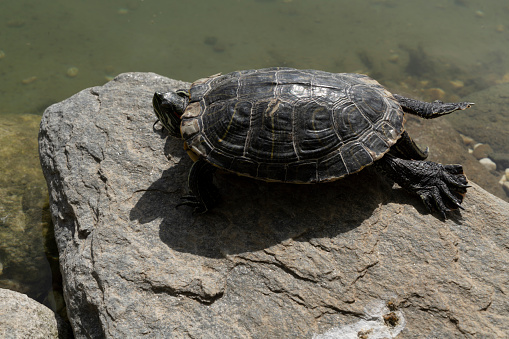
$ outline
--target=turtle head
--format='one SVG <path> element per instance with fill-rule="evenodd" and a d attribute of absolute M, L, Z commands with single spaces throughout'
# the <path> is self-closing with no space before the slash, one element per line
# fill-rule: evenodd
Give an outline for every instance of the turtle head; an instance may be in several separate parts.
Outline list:
<path fill-rule="evenodd" d="M 181 90 L 174 92 L 165 92 L 167 93 L 155 92 L 153 99 L 153 105 L 154 111 L 158 119 L 156 122 L 160 121 L 162 125 L 166 128 L 169 134 L 174 137 L 181 138 L 180 126 L 182 113 L 183 114 L 188 102 L 188 97 L 187 92 L 183 90 Z"/>

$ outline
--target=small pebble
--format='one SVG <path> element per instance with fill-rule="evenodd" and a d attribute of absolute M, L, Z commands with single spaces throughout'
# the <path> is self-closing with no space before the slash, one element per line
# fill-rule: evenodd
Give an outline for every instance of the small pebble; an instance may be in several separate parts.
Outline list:
<path fill-rule="evenodd" d="M 509 181 L 505 182 L 502 186 L 508 196 L 509 196 Z"/>
<path fill-rule="evenodd" d="M 496 165 L 491 159 L 487 158 L 482 158 L 484 159 L 480 159 L 479 161 L 487 170 L 491 171 L 496 170 Z"/>
<path fill-rule="evenodd" d="M 502 185 L 506 182 L 507 182 L 507 178 L 506 175 L 503 175 L 499 181 L 499 184 Z"/>
<path fill-rule="evenodd" d="M 496 31 L 500 33 L 501 33 L 503 32 L 505 28 L 503 27 L 505 26 L 500 24 L 496 26 Z"/>
<path fill-rule="evenodd" d="M 392 54 L 391 56 L 390 54 L 388 61 L 389 59 L 389 62 L 393 63 L 397 63 L 399 60 L 399 55 L 397 54 Z"/>
<path fill-rule="evenodd" d="M 6 56 L 4 51 L 2 50 L 0 50 L 0 59 L 4 58 Z"/>
<path fill-rule="evenodd" d="M 509 82 L 509 73 L 505 73 L 502 78 L 501 81 L 503 83 Z"/>
<path fill-rule="evenodd" d="M 7 26 L 9 27 L 20 28 L 24 26 L 26 22 L 27 21 L 19 19 L 15 19 L 7 22 Z"/>
<path fill-rule="evenodd" d="M 493 149 L 487 144 L 477 144 L 474 146 L 473 155 L 479 160 L 485 158 L 487 158 L 492 152 L 493 154 Z"/>
<path fill-rule="evenodd" d="M 431 98 L 431 100 L 442 100 L 445 96 L 445 91 L 440 88 L 430 88 L 426 90 L 426 92 Z"/>
<path fill-rule="evenodd" d="M 22 83 L 26 85 L 29 84 L 30 84 L 37 80 L 37 77 L 35 76 L 33 76 L 22 80 Z"/>
<path fill-rule="evenodd" d="M 466 136 L 462 134 L 460 134 L 460 135 L 465 146 L 469 146 L 473 144 L 474 143 L 474 139 L 470 137 Z"/>
<path fill-rule="evenodd" d="M 66 72 L 67 76 L 72 77 L 76 77 L 78 75 L 79 69 L 76 67 L 69 67 Z"/>
<path fill-rule="evenodd" d="M 460 80 L 452 80 L 454 81 L 450 81 L 451 85 L 455 88 L 460 88 L 464 87 L 464 82 Z"/>
<path fill-rule="evenodd" d="M 476 17 L 481 18 L 482 18 L 486 15 L 485 14 L 483 11 L 479 10 L 478 9 L 475 13 Z"/>
<path fill-rule="evenodd" d="M 218 40 L 218 38 L 214 36 L 208 36 L 206 37 L 205 37 L 203 42 L 204 44 L 212 46 L 216 44 Z"/>
<path fill-rule="evenodd" d="M 225 51 L 226 50 L 226 46 L 225 45 L 221 43 L 214 44 L 212 48 L 214 52 L 221 53 Z"/>

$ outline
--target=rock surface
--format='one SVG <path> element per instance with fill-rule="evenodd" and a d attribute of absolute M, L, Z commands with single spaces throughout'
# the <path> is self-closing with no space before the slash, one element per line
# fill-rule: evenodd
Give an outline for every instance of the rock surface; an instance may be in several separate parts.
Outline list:
<path fill-rule="evenodd" d="M 71 327 L 50 309 L 25 295 L 14 291 L 0 288 L 0 338 L 30 338 L 35 339 L 39 338 L 44 339 L 57 338 L 61 339 L 73 337 Z"/>
<path fill-rule="evenodd" d="M 183 83 L 150 73 L 129 73 L 120 75 L 106 85 L 85 90 L 47 109 L 42 119 L 39 140 L 42 167 L 48 184 L 69 316 L 77 337 L 110 337 L 311 338 L 403 337 L 407 338 L 440 337 L 501 337 L 509 332 L 508 266 L 509 262 L 509 205 L 472 183 L 464 201 L 465 211 L 452 213 L 447 221 L 428 213 L 418 198 L 390 185 L 370 168 L 337 182 L 319 185 L 288 185 L 262 182 L 217 171 L 216 180 L 224 199 L 217 208 L 205 215 L 194 215 L 187 207 L 173 208 L 186 191 L 186 179 L 191 163 L 182 148 L 182 142 L 152 131 L 155 116 L 150 105 L 153 92 L 189 86 Z"/>

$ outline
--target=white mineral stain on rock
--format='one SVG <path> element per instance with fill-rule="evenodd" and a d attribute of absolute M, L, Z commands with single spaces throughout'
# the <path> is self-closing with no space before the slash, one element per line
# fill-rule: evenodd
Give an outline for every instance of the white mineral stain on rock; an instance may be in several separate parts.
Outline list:
<path fill-rule="evenodd" d="M 398 310 L 392 311 L 387 307 L 387 301 L 379 300 L 373 305 L 365 309 L 365 317 L 355 323 L 333 328 L 322 334 L 315 334 L 312 339 L 357 339 L 363 335 L 370 339 L 396 338 L 401 331 L 405 328 L 406 322 L 403 312 Z M 390 316 L 391 317 L 397 320 L 393 327 L 387 320 Z"/>

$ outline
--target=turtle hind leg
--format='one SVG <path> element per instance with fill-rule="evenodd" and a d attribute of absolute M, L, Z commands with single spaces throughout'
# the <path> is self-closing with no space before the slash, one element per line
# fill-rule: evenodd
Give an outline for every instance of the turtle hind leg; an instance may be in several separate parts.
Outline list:
<path fill-rule="evenodd" d="M 197 160 L 199 161 L 194 162 L 190 170 L 188 178 L 188 182 L 190 194 L 182 197 L 182 202 L 176 205 L 176 207 L 183 206 L 189 206 L 194 207 L 194 212 L 199 213 L 205 213 L 216 204 L 219 199 L 219 192 L 213 183 L 213 175 L 216 169 L 214 166 L 202 159 Z"/>
<path fill-rule="evenodd" d="M 374 163 L 378 169 L 391 179 L 407 190 L 418 194 L 427 208 L 431 211 L 438 211 L 445 219 L 445 213 L 459 208 L 463 209 L 461 205 L 466 190 L 469 186 L 461 165 L 444 165 L 437 163 L 425 161 L 400 159 L 387 153 L 383 158 Z"/>
<path fill-rule="evenodd" d="M 394 97 L 402 107 L 405 112 L 412 114 L 417 115 L 423 118 L 430 119 L 442 116 L 453 112 L 459 110 L 464 110 L 475 104 L 469 102 L 451 103 L 445 103 L 438 100 L 430 103 L 408 98 L 395 94 L 394 93 Z"/>
<path fill-rule="evenodd" d="M 420 149 L 414 141 L 408 134 L 405 130 L 396 144 L 391 147 L 390 153 L 400 158 L 411 160 L 425 160 L 428 156 L 428 147 L 424 150 Z"/>

